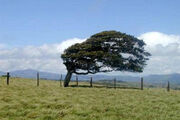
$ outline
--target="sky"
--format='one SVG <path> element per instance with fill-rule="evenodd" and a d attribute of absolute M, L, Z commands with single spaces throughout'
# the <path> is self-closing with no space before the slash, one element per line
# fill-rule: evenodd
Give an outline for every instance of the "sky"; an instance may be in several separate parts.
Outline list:
<path fill-rule="evenodd" d="M 134 36 L 144 40 L 147 44 L 146 48 L 152 55 L 145 68 L 143 74 L 161 74 L 180 73 L 180 68 L 178 64 L 180 60 L 180 28 L 179 24 L 180 18 L 180 0 L 169 1 L 171 0 L 50 0 L 0 0 L 0 71 L 10 71 L 22 69 L 34 69 L 51 72 L 60 73 L 65 73 L 66 71 L 65 67 L 62 63 L 60 56 L 63 52 L 64 49 L 75 43 L 78 43 L 84 41 L 93 34 L 106 30 L 114 30 L 123 32 Z M 121 74 L 117 72 L 113 74 Z"/>

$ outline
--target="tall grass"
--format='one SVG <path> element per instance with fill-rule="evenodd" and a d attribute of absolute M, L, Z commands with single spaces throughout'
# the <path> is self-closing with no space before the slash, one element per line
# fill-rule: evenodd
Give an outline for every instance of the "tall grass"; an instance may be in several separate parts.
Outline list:
<path fill-rule="evenodd" d="M 55 81 L 50 81 L 40 80 L 40 85 L 38 88 L 36 85 L 36 80 L 16 78 L 10 78 L 10 86 L 7 86 L 4 78 L 0 78 L 0 120 L 179 120 L 180 116 L 180 91 L 172 91 L 168 92 L 164 89 L 146 89 L 143 91 L 138 90 L 122 89 L 91 88 L 75 87 L 66 88 L 60 87 L 59 82 Z"/>

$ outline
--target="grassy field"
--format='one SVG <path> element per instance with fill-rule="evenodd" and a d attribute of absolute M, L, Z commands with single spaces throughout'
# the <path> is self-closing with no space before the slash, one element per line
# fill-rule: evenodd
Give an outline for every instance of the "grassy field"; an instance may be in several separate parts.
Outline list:
<path fill-rule="evenodd" d="M 88 88 L 78 87 L 64 88 L 59 86 L 59 82 L 53 81 L 48 81 L 40 80 L 40 86 L 36 88 L 36 82 L 35 80 L 15 78 L 11 79 L 9 87 L 5 83 L 5 79 L 0 78 L 0 120 L 64 120 L 180 120 L 180 91 L 175 91 L 171 90 L 168 94 L 165 89 L 146 89 L 143 91 L 139 90 L 123 89 L 117 89 L 95 88 Z"/>

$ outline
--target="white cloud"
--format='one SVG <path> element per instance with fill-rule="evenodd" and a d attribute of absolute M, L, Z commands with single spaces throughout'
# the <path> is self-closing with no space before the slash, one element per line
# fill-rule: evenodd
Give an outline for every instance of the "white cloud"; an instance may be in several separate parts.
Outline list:
<path fill-rule="evenodd" d="M 60 44 L 57 46 L 57 48 L 61 53 L 67 48 L 72 45 L 76 43 L 80 43 L 86 40 L 87 39 L 72 38 L 74 39 L 71 39 L 64 41 Z"/>
<path fill-rule="evenodd" d="M 143 39 L 147 45 L 145 48 L 148 52 L 149 51 L 152 55 L 150 59 L 147 64 L 148 64 L 145 69 L 144 72 L 144 74 L 161 74 L 176 73 L 180 73 L 180 66 L 178 66 L 180 59 L 180 36 L 178 35 L 170 35 L 158 32 L 147 32 L 149 33 L 145 33 L 139 36 L 138 38 Z"/>
<path fill-rule="evenodd" d="M 61 53 L 63 53 L 64 50 L 70 46 L 76 43 L 80 43 L 86 40 L 84 39 L 72 38 L 74 39 L 69 39 L 62 42 L 63 43 L 55 44 L 45 44 L 41 46 L 27 46 L 20 48 L 16 48 L 8 49 L 8 47 L 6 48 L 3 44 L 2 48 L 0 44 L 0 62 L 1 68 L 0 66 L 0 71 L 9 71 L 23 69 L 33 69 L 52 72 L 58 73 L 61 72 L 65 72 L 65 66 L 64 66 L 60 57 Z"/>
<path fill-rule="evenodd" d="M 137 38 L 142 39 L 145 41 L 148 46 L 154 46 L 159 45 L 166 46 L 172 43 L 180 43 L 180 36 L 176 35 L 168 35 L 163 33 L 157 32 L 149 32 L 145 33 L 141 35 Z"/>

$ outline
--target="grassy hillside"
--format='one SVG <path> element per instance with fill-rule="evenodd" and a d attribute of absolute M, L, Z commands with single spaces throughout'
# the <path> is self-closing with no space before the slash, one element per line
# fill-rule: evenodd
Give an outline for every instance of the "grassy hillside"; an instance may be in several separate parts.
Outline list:
<path fill-rule="evenodd" d="M 179 120 L 180 116 L 180 91 L 172 91 L 168 93 L 165 89 L 146 89 L 143 91 L 132 89 L 134 90 L 126 89 L 117 89 L 95 88 L 65 88 L 59 87 L 59 82 L 53 81 L 40 81 L 40 86 L 36 88 L 36 82 L 35 80 L 15 78 L 10 80 L 10 84 L 8 87 L 5 83 L 5 79 L 1 78 L 0 81 L 0 120 L 64 120 L 126 120 Z"/>

